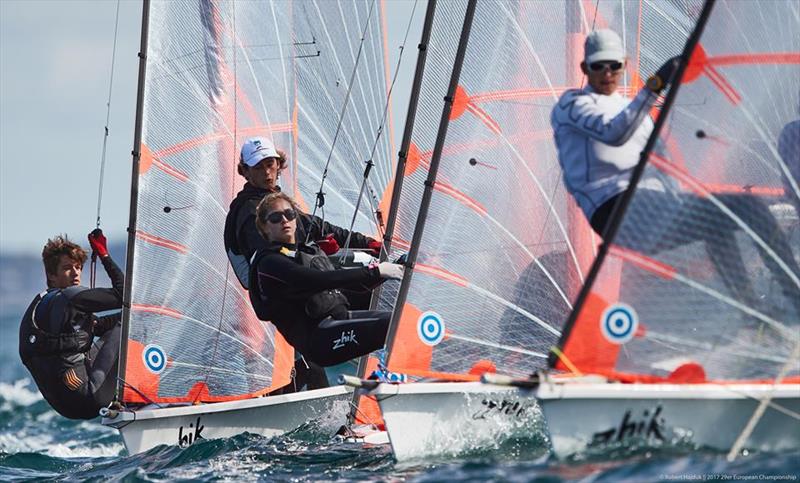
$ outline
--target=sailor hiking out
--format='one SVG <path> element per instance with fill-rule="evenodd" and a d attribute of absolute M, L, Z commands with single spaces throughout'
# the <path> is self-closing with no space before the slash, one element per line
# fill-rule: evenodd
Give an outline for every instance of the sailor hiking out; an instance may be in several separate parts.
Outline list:
<path fill-rule="evenodd" d="M 94 256 L 99 257 L 112 283 L 112 288 L 88 288 L 81 285 L 81 272 L 87 256 L 84 250 L 64 236 L 57 236 L 47 242 L 42 253 L 48 288 L 34 298 L 24 315 L 20 326 L 19 351 L 21 359 L 32 375 L 41 393 L 51 406 L 63 416 L 74 419 L 90 419 L 96 417 L 100 409 L 109 405 L 113 399 L 116 382 L 120 337 L 120 313 L 97 318 L 93 313 L 122 308 L 124 275 L 109 255 L 105 236 L 97 228 L 88 237 Z"/>
<path fill-rule="evenodd" d="M 251 284 L 250 298 L 258 318 L 271 321 L 289 343 L 310 361 L 323 366 L 332 366 L 369 353 L 383 346 L 390 318 L 390 311 L 349 310 L 349 302 L 340 289 L 371 290 L 385 279 L 402 277 L 403 269 L 401 265 L 386 262 L 358 268 L 336 269 L 323 251 L 313 244 L 307 245 L 296 239 L 298 208 L 289 196 L 279 192 L 268 195 L 257 207 L 257 227 L 269 244 L 266 248 L 259 249 L 253 257 L 250 275 Z"/>
<path fill-rule="evenodd" d="M 551 121 L 565 184 L 598 235 L 604 236 L 654 127 L 648 113 L 662 91 L 671 82 L 679 64 L 678 56 L 667 60 L 631 101 L 617 92 L 627 62 L 621 38 L 612 30 L 602 29 L 588 34 L 584 48 L 584 60 L 580 66 L 588 81 L 586 88 L 565 91 L 551 112 Z M 707 199 L 682 191 L 669 177 L 656 175 L 642 177 L 637 187 L 637 201 L 626 208 L 624 228 L 614 240 L 615 244 L 648 255 L 697 241 L 704 241 L 707 253 L 724 284 L 736 298 L 752 305 L 758 301 L 744 266 L 741 253 L 734 236 L 738 227 L 730 218 L 721 216 L 717 207 Z M 756 197 L 740 194 L 730 195 L 720 194 L 715 197 L 748 225 L 755 227 L 774 243 L 776 253 L 797 273 L 798 269 L 785 236 L 767 207 Z M 761 251 L 761 257 L 789 300 L 800 301 L 800 295 L 792 282 L 774 260 Z M 693 219 L 720 218 L 719 231 L 683 230 L 674 227 L 694 225 Z"/>

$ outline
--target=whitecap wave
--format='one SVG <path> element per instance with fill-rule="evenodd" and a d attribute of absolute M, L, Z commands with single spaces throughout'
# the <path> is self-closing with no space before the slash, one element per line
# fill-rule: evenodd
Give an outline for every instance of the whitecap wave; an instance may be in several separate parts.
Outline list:
<path fill-rule="evenodd" d="M 2 402 L 0 409 L 4 410 L 8 410 L 14 407 L 25 406 L 29 406 L 43 399 L 41 393 L 36 389 L 31 390 L 28 386 L 32 386 L 30 379 L 24 378 L 11 383 L 0 382 L 0 399 Z"/>
<path fill-rule="evenodd" d="M 0 434 L 0 451 L 11 454 L 20 453 L 39 453 L 58 458 L 86 458 L 119 456 L 125 447 L 120 443 L 102 444 L 88 444 L 84 441 L 75 440 L 57 441 L 49 434 L 29 434 L 26 430 L 16 434 Z"/>

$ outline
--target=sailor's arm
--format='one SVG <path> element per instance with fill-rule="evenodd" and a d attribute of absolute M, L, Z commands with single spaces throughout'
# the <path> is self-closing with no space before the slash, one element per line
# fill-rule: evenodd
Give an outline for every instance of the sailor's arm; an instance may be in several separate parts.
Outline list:
<path fill-rule="evenodd" d="M 612 118 L 606 120 L 607 112 L 589 96 L 584 94 L 580 91 L 573 91 L 563 95 L 553 110 L 552 119 L 554 129 L 569 127 L 587 136 L 612 146 L 620 146 L 626 143 L 641 124 L 648 114 L 650 109 L 657 98 L 656 94 L 648 88 L 643 88 L 631 102 L 620 112 Z"/>
<path fill-rule="evenodd" d="M 109 255 L 101 258 L 101 262 L 112 284 L 112 288 L 117 291 L 121 300 L 124 289 L 124 273 Z"/>
<path fill-rule="evenodd" d="M 114 288 L 93 288 L 81 292 L 71 299 L 71 303 L 74 307 L 84 312 L 100 312 L 110 310 L 118 309 L 122 308 L 122 293 Z"/>
<path fill-rule="evenodd" d="M 307 231 L 311 233 L 311 240 L 314 241 L 324 238 L 322 234 L 332 234 L 334 239 L 336 240 L 340 247 L 344 247 L 349 233 L 351 237 L 349 245 L 350 248 L 372 248 L 371 243 L 375 242 L 375 240 L 358 232 L 351 232 L 344 228 L 323 221 L 318 217 L 305 214 L 300 214 L 304 219 Z"/>
<path fill-rule="evenodd" d="M 121 308 L 124 288 L 124 274 L 109 255 L 107 247 L 107 240 L 100 229 L 94 229 L 88 237 L 94 255 L 99 257 L 104 268 L 112 283 L 112 288 L 93 288 L 80 292 L 71 299 L 71 304 L 76 308 L 85 312 L 96 312 L 117 309 Z"/>
<path fill-rule="evenodd" d="M 121 319 L 121 313 L 117 311 L 117 313 L 96 318 L 93 329 L 93 334 L 97 336 L 101 336 L 106 332 L 114 327 Z"/>
<path fill-rule="evenodd" d="M 259 263 L 257 270 L 261 287 L 278 286 L 293 293 L 305 293 L 337 288 L 356 283 L 374 283 L 382 277 L 377 267 L 364 267 L 344 270 L 322 271 L 309 268 L 300 265 L 285 257 L 271 256 L 262 259 Z"/>

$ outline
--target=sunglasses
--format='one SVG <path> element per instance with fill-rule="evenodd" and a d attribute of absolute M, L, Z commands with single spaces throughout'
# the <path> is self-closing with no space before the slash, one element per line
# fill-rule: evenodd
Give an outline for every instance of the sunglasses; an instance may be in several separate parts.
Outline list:
<path fill-rule="evenodd" d="M 297 214 L 295 210 L 291 209 L 287 209 L 282 211 L 275 211 L 267 214 L 263 216 L 264 220 L 274 224 L 280 223 L 284 218 L 288 221 L 296 220 Z"/>
<path fill-rule="evenodd" d="M 594 72 L 600 72 L 608 68 L 612 72 L 616 72 L 622 69 L 624 64 L 618 61 L 600 61 L 589 64 L 589 69 Z"/>

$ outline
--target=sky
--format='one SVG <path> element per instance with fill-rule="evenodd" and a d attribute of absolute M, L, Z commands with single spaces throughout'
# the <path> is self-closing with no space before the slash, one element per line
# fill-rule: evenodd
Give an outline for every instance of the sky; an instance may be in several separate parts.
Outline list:
<path fill-rule="evenodd" d="M 61 232 L 85 246 L 85 235 L 95 228 L 104 130 L 111 73 L 117 0 L 0 0 L 0 253 L 38 254 L 48 238 Z M 101 210 L 101 227 L 111 242 L 124 241 L 128 219 L 139 44 L 141 28 L 141 1 L 123 0 L 119 4 L 119 18 Z M 415 61 L 425 3 L 419 1 L 393 98 L 395 141 L 399 143 Z M 387 5 L 390 61 L 393 70 L 414 2 L 402 0 L 390 0 Z"/>

